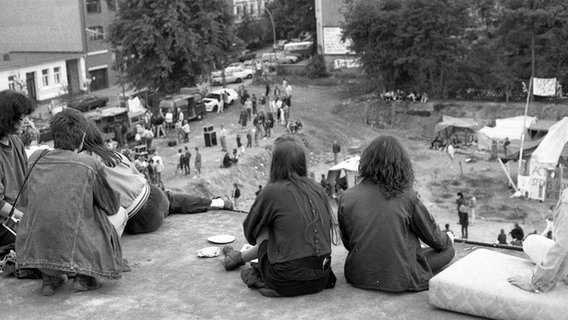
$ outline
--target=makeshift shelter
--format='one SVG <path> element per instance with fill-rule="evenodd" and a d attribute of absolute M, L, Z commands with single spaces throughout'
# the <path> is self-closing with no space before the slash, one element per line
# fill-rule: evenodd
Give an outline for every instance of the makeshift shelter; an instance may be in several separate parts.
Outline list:
<path fill-rule="evenodd" d="M 484 127 L 477 132 L 478 148 L 480 150 L 491 150 L 493 141 L 494 141 L 501 145 L 506 138 L 508 138 L 510 142 L 509 149 L 520 149 L 521 137 L 524 132 L 525 134 L 525 142 L 530 140 L 528 133 L 528 128 L 536 122 L 536 117 L 526 117 L 526 124 L 524 116 L 518 116 L 504 119 L 497 119 L 495 127 Z"/>
<path fill-rule="evenodd" d="M 331 167 L 328 171 L 327 182 L 332 186 L 338 185 L 344 190 L 352 187 L 357 184 L 358 168 L 359 164 L 360 156 L 354 156 Z M 332 194 L 336 194 L 334 188 L 332 188 Z"/>
<path fill-rule="evenodd" d="M 466 142 L 470 141 L 473 137 L 476 131 L 480 129 L 481 126 L 476 119 L 470 118 L 457 118 L 445 115 L 442 116 L 442 121 L 436 124 L 435 129 L 435 134 L 444 138 L 444 139 L 448 139 L 454 135 L 458 135 L 458 139 L 461 141 Z"/>
<path fill-rule="evenodd" d="M 529 165 L 528 175 L 519 175 L 519 191 L 530 198 L 543 201 L 548 197 L 557 197 L 560 193 L 562 188 L 568 184 L 568 181 L 564 179 L 564 166 L 558 166 L 559 159 L 568 140 L 568 117 L 564 117 L 562 120 L 550 127 L 547 134 L 533 153 L 530 160 Z"/>

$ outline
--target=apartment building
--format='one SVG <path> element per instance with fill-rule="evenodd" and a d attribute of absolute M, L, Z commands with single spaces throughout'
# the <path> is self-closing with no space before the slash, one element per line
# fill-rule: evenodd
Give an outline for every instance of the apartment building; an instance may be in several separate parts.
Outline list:
<path fill-rule="evenodd" d="M 229 0 L 230 5 L 233 7 L 233 11 L 235 18 L 235 22 L 238 23 L 242 21 L 245 15 L 249 15 L 249 16 L 254 18 L 261 17 L 264 13 L 266 4 L 270 1 L 268 0 Z"/>
<path fill-rule="evenodd" d="M 0 89 L 18 89 L 27 92 L 31 98 L 40 101 L 51 99 L 67 92 L 74 94 L 84 91 L 94 91 L 105 88 L 117 81 L 119 74 L 112 68 L 114 61 L 114 53 L 106 40 L 109 26 L 117 9 L 116 0 L 0 0 L 0 64 Z"/>

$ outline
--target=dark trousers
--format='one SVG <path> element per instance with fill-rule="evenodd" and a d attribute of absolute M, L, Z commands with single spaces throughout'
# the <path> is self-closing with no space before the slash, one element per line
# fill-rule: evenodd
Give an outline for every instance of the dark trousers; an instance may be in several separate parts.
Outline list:
<path fill-rule="evenodd" d="M 164 217 L 168 214 L 169 206 L 169 201 L 165 193 L 155 185 L 150 184 L 150 194 L 148 199 L 141 209 L 132 217 L 128 220 L 125 228 L 125 232 L 131 234 L 149 233 L 155 231 L 162 226 Z"/>
<path fill-rule="evenodd" d="M 441 271 L 451 262 L 455 255 L 455 251 L 452 245 L 451 247 L 448 248 L 439 252 L 436 251 L 431 248 L 425 248 L 421 249 L 433 273 L 436 274 Z"/>
<path fill-rule="evenodd" d="M 199 213 L 208 211 L 211 205 L 212 201 L 211 199 L 182 193 L 174 193 L 168 191 L 167 194 L 169 200 L 170 206 L 168 214 L 188 214 Z"/>

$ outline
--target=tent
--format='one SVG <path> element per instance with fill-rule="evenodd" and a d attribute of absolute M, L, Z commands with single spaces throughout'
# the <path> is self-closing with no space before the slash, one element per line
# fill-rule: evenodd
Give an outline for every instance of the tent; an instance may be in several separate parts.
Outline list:
<path fill-rule="evenodd" d="M 333 185 L 339 184 L 343 189 L 347 189 L 352 187 L 357 184 L 356 178 L 358 174 L 358 168 L 359 164 L 360 156 L 355 156 L 350 158 L 335 165 L 328 169 L 328 175 L 327 179 L 330 184 Z"/>
<path fill-rule="evenodd" d="M 457 118 L 445 115 L 442 116 L 442 121 L 436 124 L 435 129 L 436 134 L 443 137 L 447 139 L 457 132 L 465 132 L 465 135 L 472 134 L 481 128 L 481 126 L 478 121 L 472 118 Z"/>
<path fill-rule="evenodd" d="M 550 127 L 546 135 L 532 154 L 529 165 L 529 174 L 524 176 L 519 175 L 519 188 L 523 194 L 528 195 L 529 198 L 544 201 L 546 197 L 553 197 L 557 192 L 559 195 L 563 184 L 563 176 L 562 172 L 563 168 L 557 168 L 559 159 L 568 140 L 568 117 L 564 117 L 562 120 Z"/>
<path fill-rule="evenodd" d="M 525 141 L 529 141 L 529 137 L 527 128 L 536 122 L 536 117 L 526 117 L 526 124 L 524 116 L 519 116 L 503 119 L 497 119 L 495 127 L 484 127 L 478 131 L 477 135 L 478 143 L 478 150 L 491 150 L 492 142 L 495 141 L 500 145 L 505 138 L 508 138 L 511 143 L 508 149 L 520 149 L 521 135 L 525 132 Z"/>

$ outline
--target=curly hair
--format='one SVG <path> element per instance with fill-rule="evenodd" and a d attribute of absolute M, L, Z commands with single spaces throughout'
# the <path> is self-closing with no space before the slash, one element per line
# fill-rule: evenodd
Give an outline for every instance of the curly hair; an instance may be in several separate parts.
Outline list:
<path fill-rule="evenodd" d="M 406 151 L 397 139 L 391 136 L 380 136 L 369 144 L 362 154 L 359 165 L 359 174 L 361 181 L 365 181 L 377 184 L 382 188 L 384 194 L 387 199 L 393 198 L 412 188 L 414 180 L 414 174 L 411 161 Z"/>
<path fill-rule="evenodd" d="M 34 104 L 28 97 L 21 93 L 9 90 L 0 91 L 0 137 L 5 137 L 11 134 L 15 134 L 17 131 L 16 126 L 21 119 L 24 117 L 31 114 L 34 110 Z"/>
<path fill-rule="evenodd" d="M 88 121 L 83 146 L 83 151 L 91 152 L 99 156 L 106 167 L 114 167 L 119 164 L 123 160 L 119 153 L 115 151 L 108 148 L 105 143 L 102 134 L 96 125 L 92 121 Z"/>

